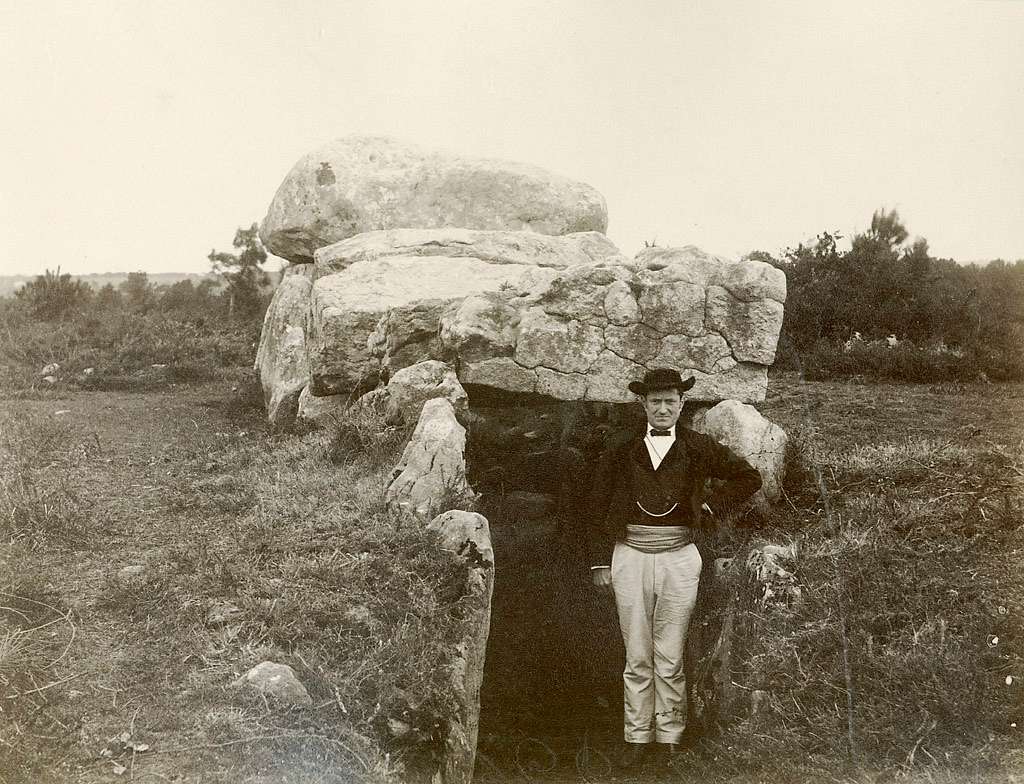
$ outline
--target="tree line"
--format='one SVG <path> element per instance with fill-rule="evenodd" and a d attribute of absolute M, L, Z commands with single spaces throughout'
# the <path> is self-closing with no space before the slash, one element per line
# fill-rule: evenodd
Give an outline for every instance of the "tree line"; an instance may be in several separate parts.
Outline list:
<path fill-rule="evenodd" d="M 11 296 L 0 299 L 0 386 L 8 390 L 33 389 L 42 385 L 71 385 L 91 389 L 149 389 L 184 381 L 217 378 L 251 366 L 264 315 L 271 295 L 269 275 L 261 268 L 267 258 L 254 225 L 236 231 L 232 252 L 211 251 L 208 257 L 214 276 L 194 282 L 188 279 L 168 285 L 156 285 L 145 272 L 133 272 L 117 286 L 108 283 L 97 290 L 57 268 L 27 282 Z M 57 370 L 42 374 L 43 367 Z"/>
<path fill-rule="evenodd" d="M 201 279 L 197 284 L 187 279 L 165 286 L 154 285 L 146 272 L 132 272 L 117 287 L 109 283 L 96 289 L 64 272 L 47 270 L 15 291 L 14 302 L 36 320 L 51 321 L 66 319 L 91 311 L 97 312 L 124 311 L 137 314 L 163 313 L 182 319 L 197 321 L 221 317 L 244 321 L 261 317 L 268 301 L 269 276 L 262 267 L 268 257 L 258 237 L 258 228 L 256 223 L 237 230 L 233 241 L 234 253 L 212 250 L 208 256 L 214 277 Z"/>
<path fill-rule="evenodd" d="M 776 255 L 758 249 L 746 257 L 769 263 L 786 273 L 788 293 L 776 366 L 800 369 L 809 378 L 871 376 L 913 381 L 1024 380 L 1024 260 L 963 265 L 931 254 L 926 239 L 911 237 L 896 210 L 874 212 L 869 229 L 851 238 L 849 250 L 840 249 L 841 234 L 830 230 Z M 58 269 L 30 280 L 14 293 L 13 309 L 36 321 L 61 321 L 88 314 L 95 316 L 112 313 L 154 314 L 202 325 L 206 320 L 258 323 L 269 301 L 269 278 L 263 268 L 267 255 L 259 240 L 257 224 L 236 230 L 232 252 L 211 251 L 208 257 L 215 278 L 156 287 L 144 272 L 133 272 L 117 287 L 110 284 L 96 290 Z"/>
<path fill-rule="evenodd" d="M 852 236 L 849 249 L 840 250 L 838 232 L 822 232 L 811 242 L 787 249 L 778 256 L 757 250 L 746 257 L 770 263 L 786 273 L 788 291 L 780 349 L 780 363 L 801 366 L 812 378 L 860 373 L 926 381 L 953 380 L 1019 380 L 1024 378 L 1024 260 L 965 265 L 931 255 L 925 238 L 909 241 L 909 233 L 895 209 L 875 211 L 868 231 Z"/>

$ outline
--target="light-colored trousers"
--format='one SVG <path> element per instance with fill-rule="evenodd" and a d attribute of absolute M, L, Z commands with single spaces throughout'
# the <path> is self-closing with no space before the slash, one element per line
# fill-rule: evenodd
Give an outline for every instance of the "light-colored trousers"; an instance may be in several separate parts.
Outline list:
<path fill-rule="evenodd" d="M 685 727 L 687 709 L 684 664 L 686 634 L 696 600 L 702 561 L 696 546 L 690 543 L 680 549 L 659 553 L 644 553 L 618 541 L 614 549 L 611 567 L 611 578 L 625 650 L 624 687 L 624 740 L 633 743 L 679 743 Z"/>

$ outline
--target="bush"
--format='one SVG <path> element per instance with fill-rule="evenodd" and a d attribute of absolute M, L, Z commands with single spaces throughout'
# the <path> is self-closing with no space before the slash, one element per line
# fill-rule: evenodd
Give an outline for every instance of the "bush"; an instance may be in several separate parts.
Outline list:
<path fill-rule="evenodd" d="M 80 280 L 73 280 L 69 273 L 61 274 L 59 266 L 55 272 L 46 269 L 45 274 L 27 282 L 15 292 L 15 300 L 22 304 L 34 319 L 47 321 L 65 317 L 85 307 L 93 297 L 92 289 Z"/>

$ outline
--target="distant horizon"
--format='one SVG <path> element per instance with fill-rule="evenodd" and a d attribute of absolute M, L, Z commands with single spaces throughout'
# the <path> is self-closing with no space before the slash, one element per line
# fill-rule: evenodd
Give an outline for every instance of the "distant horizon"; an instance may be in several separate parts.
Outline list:
<path fill-rule="evenodd" d="M 143 272 L 151 276 L 159 276 L 184 275 L 201 277 L 206 276 L 217 277 L 217 273 L 210 270 L 165 269 L 151 270 L 138 268 L 132 269 L 73 272 L 60 265 L 60 274 L 69 274 L 76 278 L 127 275 L 132 273 Z M 1024 257 L 1015 259 L 995 257 L 997 258 L 968 260 L 948 259 L 961 266 L 979 265 L 984 266 L 995 261 L 1002 261 L 1009 264 L 1024 262 Z M 30 279 L 45 275 L 47 271 L 57 272 L 57 267 L 53 266 L 36 272 L 6 273 L 0 269 L 0 279 Z M 291 264 L 288 260 L 269 254 L 263 269 L 269 272 L 276 272 Z M 626 254 L 628 259 L 636 254 Z M 933 258 L 945 259 L 932 254 Z M 765 249 L 759 248 L 748 252 Z M 664 246 L 660 247 L 677 247 L 675 246 Z M 773 253 L 777 258 L 779 254 Z"/>

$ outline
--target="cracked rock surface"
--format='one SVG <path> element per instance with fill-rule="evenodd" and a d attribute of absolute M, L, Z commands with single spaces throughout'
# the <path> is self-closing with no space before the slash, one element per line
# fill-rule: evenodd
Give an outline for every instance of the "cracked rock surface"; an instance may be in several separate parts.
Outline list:
<path fill-rule="evenodd" d="M 443 784 L 471 784 L 479 727 L 481 685 L 483 680 L 485 657 L 490 628 L 491 608 L 494 583 L 494 557 L 488 520 L 479 513 L 449 509 L 430 521 L 428 527 L 439 532 L 443 547 L 454 552 L 466 560 L 469 565 L 466 583 L 466 604 L 470 608 L 466 634 L 458 645 L 456 662 L 451 675 L 452 691 L 459 706 L 458 714 L 449 721 L 438 774 Z"/>
<path fill-rule="evenodd" d="M 359 395 L 404 369 L 427 359 L 449 363 L 461 383 L 570 401 L 631 402 L 627 384 L 652 367 L 667 366 L 697 379 L 688 399 L 711 402 L 730 399 L 751 403 L 765 399 L 768 367 L 774 360 L 783 314 L 786 281 L 782 272 L 763 262 L 730 260 L 692 248 L 647 248 L 630 261 L 605 236 L 592 232 L 545 238 L 529 232 L 481 231 L 445 228 L 370 232 L 319 250 L 312 271 L 304 320 L 295 314 L 289 323 L 303 323 L 309 386 L 306 396 Z M 278 299 L 293 296 L 279 291 L 267 317 L 283 308 Z"/>
<path fill-rule="evenodd" d="M 447 398 L 439 397 L 425 401 L 416 427 L 392 475 L 385 492 L 386 502 L 428 519 L 438 508 L 470 496 L 472 492 L 467 481 L 465 460 L 466 430 L 456 419 L 453 406 Z"/>
<path fill-rule="evenodd" d="M 319 396 L 373 388 L 381 378 L 424 359 L 449 359 L 438 330 L 442 313 L 450 305 L 471 295 L 500 292 L 548 278 L 569 265 L 611 260 L 626 262 L 614 245 L 603 236 L 594 232 L 544 238 L 529 232 L 472 231 L 446 228 L 433 230 L 371 232 L 318 251 L 309 309 L 308 353 L 312 377 L 311 392 Z M 457 339 L 473 336 L 450 335 Z"/>
<path fill-rule="evenodd" d="M 459 377 L 463 382 L 547 395 L 556 399 L 627 402 L 633 399 L 626 385 L 654 366 L 668 366 L 695 377 L 697 382 L 688 399 L 713 401 L 731 398 L 751 402 L 763 400 L 767 389 L 767 366 L 772 363 L 782 321 L 785 286 L 784 274 L 769 265 L 752 261 L 737 262 L 707 254 L 692 246 L 680 249 L 647 249 L 630 262 L 607 261 L 576 265 L 541 275 L 523 275 L 518 284 L 493 293 L 471 295 L 441 316 L 442 350 L 458 358 Z"/>

